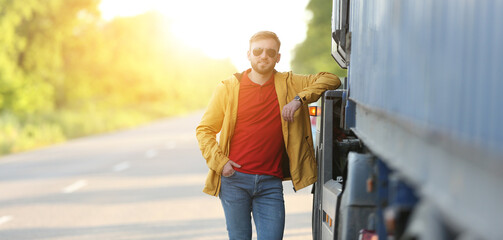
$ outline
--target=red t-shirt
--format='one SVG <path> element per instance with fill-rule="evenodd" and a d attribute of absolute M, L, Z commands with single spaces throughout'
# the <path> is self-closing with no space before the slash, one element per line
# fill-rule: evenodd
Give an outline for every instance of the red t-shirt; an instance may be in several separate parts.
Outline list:
<path fill-rule="evenodd" d="M 245 173 L 251 174 L 270 175 L 282 178 L 281 162 L 284 146 L 280 110 L 274 83 L 274 75 L 263 85 L 256 84 L 249 79 L 248 74 L 251 70 L 251 68 L 242 75 L 239 93 L 237 119 L 234 134 L 231 140 L 229 159 L 241 165 L 241 168 L 235 168 L 235 170 Z"/>

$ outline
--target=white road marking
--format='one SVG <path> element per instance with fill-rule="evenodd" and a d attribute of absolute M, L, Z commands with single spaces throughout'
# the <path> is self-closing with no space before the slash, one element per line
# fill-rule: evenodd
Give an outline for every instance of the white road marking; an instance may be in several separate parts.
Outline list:
<path fill-rule="evenodd" d="M 113 167 L 113 171 L 118 172 L 124 171 L 125 170 L 129 168 L 130 166 L 129 162 L 123 162 L 118 164 Z"/>
<path fill-rule="evenodd" d="M 82 179 L 68 186 L 63 189 L 62 190 L 63 193 L 71 193 L 76 191 L 86 186 L 87 185 L 87 181 Z"/>
<path fill-rule="evenodd" d="M 155 149 L 152 149 L 148 150 L 145 154 L 145 156 L 148 158 L 153 158 L 157 156 L 158 154 L 158 153 Z"/>
<path fill-rule="evenodd" d="M 176 142 L 174 141 L 168 141 L 170 142 L 166 142 L 165 147 L 169 150 L 175 149 L 176 147 Z"/>
<path fill-rule="evenodd" d="M 12 220 L 13 217 L 11 216 L 3 216 L 1 217 L 0 218 L 0 225 L 2 225 Z"/>

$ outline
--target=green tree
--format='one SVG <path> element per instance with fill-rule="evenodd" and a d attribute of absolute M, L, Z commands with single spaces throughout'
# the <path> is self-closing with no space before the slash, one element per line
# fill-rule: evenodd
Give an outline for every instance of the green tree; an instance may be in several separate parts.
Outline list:
<path fill-rule="evenodd" d="M 130 108 L 135 107 L 148 108 L 155 105 L 163 105 L 165 110 L 159 115 L 166 115 L 166 109 L 203 107 L 217 81 L 232 73 L 235 69 L 227 59 L 222 61 L 211 59 L 198 52 L 192 50 L 174 39 L 169 32 L 169 24 L 159 13 L 152 12 L 136 16 L 124 18 L 117 18 L 107 23 L 98 22 L 95 27 L 83 29 L 73 36 L 72 40 L 65 44 L 64 54 L 66 77 L 73 80 L 65 87 L 65 106 L 75 108 L 91 105 L 100 108 Z"/>
<path fill-rule="evenodd" d="M 342 77 L 346 76 L 346 70 L 341 69 L 332 57 L 331 54 L 331 27 L 332 1 L 326 0 L 310 0 L 307 9 L 312 13 L 312 17 L 309 22 L 306 39 L 294 48 L 294 56 L 291 63 L 293 71 L 300 73 L 311 74 L 324 71 L 327 72 L 331 72 Z"/>
<path fill-rule="evenodd" d="M 11 112 L 23 118 L 29 117 L 30 115 L 53 110 L 56 98 L 57 87 L 63 83 L 61 47 L 67 36 L 71 34 L 78 21 L 77 14 L 85 10 L 97 12 L 97 5 L 100 0 L 75 0 L 71 1 L 61 0 L 28 0 L 24 1 L 0 0 L 0 28 L 2 32 L 0 36 L 0 45 L 2 49 L 0 53 L 0 112 Z"/>
<path fill-rule="evenodd" d="M 109 22 L 103 21 L 97 9 L 100 0 L 0 0 L 0 100 L 0 154 L 25 150 L 62 141 L 71 138 L 129 127 L 160 118 L 205 107 L 217 82 L 233 73 L 235 69 L 229 60 L 214 60 L 184 45 L 171 36 L 168 23 L 158 14 L 153 12 L 126 18 L 117 18 Z"/>

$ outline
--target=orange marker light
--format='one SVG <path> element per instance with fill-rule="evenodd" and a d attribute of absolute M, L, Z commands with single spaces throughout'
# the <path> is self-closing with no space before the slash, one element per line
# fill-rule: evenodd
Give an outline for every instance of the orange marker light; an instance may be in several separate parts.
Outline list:
<path fill-rule="evenodd" d="M 319 107 L 315 106 L 310 106 L 309 108 L 309 112 L 310 116 L 319 116 L 321 113 L 321 109 Z"/>

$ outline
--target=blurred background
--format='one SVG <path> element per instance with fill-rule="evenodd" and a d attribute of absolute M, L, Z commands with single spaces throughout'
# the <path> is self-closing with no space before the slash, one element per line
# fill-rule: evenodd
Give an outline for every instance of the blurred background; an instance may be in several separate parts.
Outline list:
<path fill-rule="evenodd" d="M 237 71 L 248 69 L 246 54 L 249 36 L 260 30 L 276 31 L 282 42 L 282 59 L 276 70 L 308 74 L 323 71 L 333 72 L 342 76 L 346 73 L 338 68 L 330 56 L 330 34 L 331 2 L 320 0 L 237 1 L 225 0 L 212 1 L 66 0 L 0 0 L 0 149 L 0 155 L 29 150 L 84 136 L 137 126 L 158 119 L 177 115 L 201 109 L 205 107 L 217 83 Z"/>

